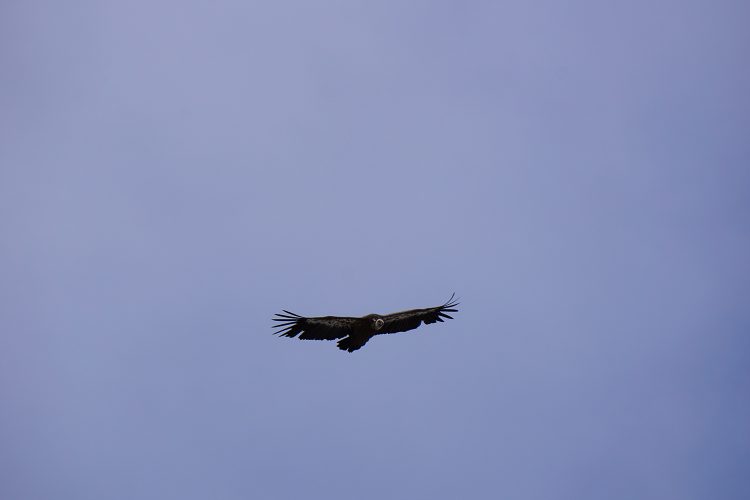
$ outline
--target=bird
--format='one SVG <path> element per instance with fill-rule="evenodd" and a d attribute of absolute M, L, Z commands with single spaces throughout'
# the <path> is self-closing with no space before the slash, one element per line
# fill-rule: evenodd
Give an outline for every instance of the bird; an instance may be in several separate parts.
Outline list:
<path fill-rule="evenodd" d="M 439 306 L 428 308 L 407 310 L 384 315 L 370 314 L 360 317 L 344 317 L 334 316 L 312 317 L 304 317 L 286 310 L 281 313 L 277 313 L 273 319 L 277 324 L 273 325 L 274 333 L 283 337 L 298 338 L 304 340 L 338 340 L 337 347 L 350 353 L 359 349 L 367 343 L 375 335 L 404 332 L 415 329 L 423 323 L 428 324 L 443 322 L 444 318 L 453 319 L 449 312 L 457 312 L 456 306 L 460 303 L 454 300 L 455 293 L 447 301 Z"/>

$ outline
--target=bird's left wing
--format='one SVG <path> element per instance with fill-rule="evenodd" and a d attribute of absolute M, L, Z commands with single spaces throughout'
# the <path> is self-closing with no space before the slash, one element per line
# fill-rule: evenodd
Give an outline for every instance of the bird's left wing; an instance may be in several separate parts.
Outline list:
<path fill-rule="evenodd" d="M 358 318 L 348 317 L 339 317 L 331 316 L 306 318 L 285 310 L 283 314 L 277 313 L 273 321 L 280 322 L 273 327 L 278 328 L 274 333 L 287 337 L 294 337 L 298 335 L 300 339 L 325 340 L 332 340 L 344 337 L 351 333 Z"/>
<path fill-rule="evenodd" d="M 447 302 L 440 306 L 430 308 L 416 309 L 389 314 L 381 317 L 384 321 L 384 326 L 376 333 L 395 333 L 408 331 L 419 327 L 421 323 L 430 324 L 437 322 L 443 322 L 444 318 L 453 319 L 447 312 L 458 312 L 455 308 L 458 304 L 454 299 L 454 294 Z"/>

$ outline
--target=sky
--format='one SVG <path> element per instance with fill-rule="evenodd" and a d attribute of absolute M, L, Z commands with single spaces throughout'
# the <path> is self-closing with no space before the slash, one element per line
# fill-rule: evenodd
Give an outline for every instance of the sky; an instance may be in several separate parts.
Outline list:
<path fill-rule="evenodd" d="M 4 1 L 0 12 L 0 497 L 11 500 L 250 499 L 740 499 L 750 490 L 750 140 L 748 3 L 737 1 L 380 1 Z M 331 343 L 273 337 L 270 317 L 284 308 L 304 315 L 360 315 L 439 305 L 455 291 L 462 301 L 454 320 L 398 335 L 379 336 L 351 355 Z"/>

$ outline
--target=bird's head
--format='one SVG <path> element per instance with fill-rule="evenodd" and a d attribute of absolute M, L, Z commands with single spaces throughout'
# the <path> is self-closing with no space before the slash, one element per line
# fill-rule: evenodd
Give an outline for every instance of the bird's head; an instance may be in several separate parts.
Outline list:
<path fill-rule="evenodd" d="M 375 331 L 380 330 L 384 325 L 384 321 L 382 318 L 378 317 L 374 317 L 373 319 L 372 317 L 372 326 Z"/>

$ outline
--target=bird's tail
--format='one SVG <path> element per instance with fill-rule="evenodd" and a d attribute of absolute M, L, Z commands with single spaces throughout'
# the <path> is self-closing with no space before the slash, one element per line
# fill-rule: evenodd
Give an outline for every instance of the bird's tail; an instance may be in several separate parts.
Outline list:
<path fill-rule="evenodd" d="M 367 343 L 370 338 L 360 338 L 349 336 L 347 336 L 338 341 L 337 345 L 339 349 L 344 350 L 350 352 L 357 350 Z"/>

